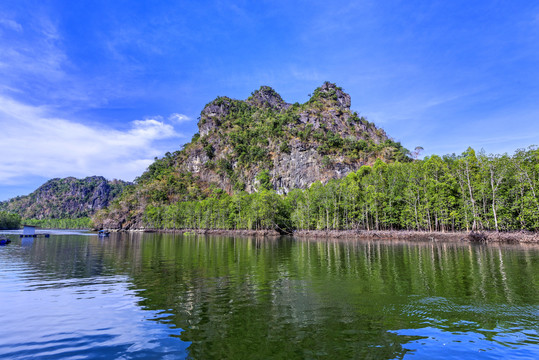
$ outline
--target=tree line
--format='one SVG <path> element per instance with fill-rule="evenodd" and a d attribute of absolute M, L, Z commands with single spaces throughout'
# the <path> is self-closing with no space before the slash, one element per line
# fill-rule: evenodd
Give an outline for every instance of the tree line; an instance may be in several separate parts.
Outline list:
<path fill-rule="evenodd" d="M 64 218 L 42 219 L 24 219 L 25 224 L 37 226 L 42 228 L 55 229 L 91 229 L 93 226 L 91 219 L 88 217 L 83 217 L 79 218 Z"/>
<path fill-rule="evenodd" d="M 18 214 L 12 213 L 5 211 L 0 211 L 0 229 L 16 229 L 20 228 L 21 222 L 21 218 Z"/>
<path fill-rule="evenodd" d="M 477 154 L 471 147 L 461 155 L 430 156 L 420 161 L 386 163 L 378 159 L 372 166 L 364 166 L 340 180 L 332 180 L 325 184 L 317 182 L 306 190 L 296 189 L 285 195 L 280 195 L 266 186 L 251 194 L 240 192 L 230 195 L 219 190 L 201 201 L 187 201 L 159 206 L 147 206 L 143 217 L 147 227 L 163 229 L 260 229 L 307 230 L 408 230 L 431 231 L 463 231 L 486 230 L 505 231 L 524 230 L 539 231 L 539 151 L 535 146 L 524 150 L 517 150 L 514 155 L 488 155 L 483 152 Z"/>

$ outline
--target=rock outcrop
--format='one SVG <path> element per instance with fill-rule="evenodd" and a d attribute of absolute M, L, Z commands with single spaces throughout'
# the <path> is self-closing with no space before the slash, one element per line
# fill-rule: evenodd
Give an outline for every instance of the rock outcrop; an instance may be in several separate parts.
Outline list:
<path fill-rule="evenodd" d="M 269 170 L 274 189 L 281 193 L 285 193 L 295 188 L 305 188 L 317 181 L 326 182 L 331 179 L 340 178 L 366 164 L 371 163 L 384 153 L 382 144 L 388 140 L 386 133 L 350 110 L 351 97 L 335 84 L 327 82 L 315 90 L 308 102 L 303 105 L 286 103 L 277 92 L 270 87 L 263 86 L 244 101 L 221 97 L 211 102 L 202 110 L 199 125 L 200 140 L 186 147 L 179 163 L 178 170 L 191 172 L 204 181 L 214 183 L 229 192 L 244 185 L 244 189 L 249 192 L 256 191 L 256 175 L 263 170 Z M 283 128 L 276 136 L 266 135 L 267 142 L 263 140 L 255 146 L 264 150 L 264 159 L 246 164 L 237 151 L 246 145 L 234 141 L 237 133 L 248 132 L 255 127 L 267 129 L 275 125 L 275 118 L 287 118 L 286 122 L 276 123 Z M 215 164 L 226 161 L 234 172 L 234 177 L 215 170 Z M 358 149 L 355 154 L 345 148 L 349 145 Z M 244 141 L 249 142 L 258 134 L 251 130 L 252 135 Z M 251 146 L 251 151 L 257 151 Z"/>
<path fill-rule="evenodd" d="M 250 105 L 255 107 L 268 109 L 279 110 L 286 109 L 292 105 L 285 103 L 279 94 L 275 90 L 268 86 L 262 86 L 260 89 L 255 91 L 246 101 Z"/>

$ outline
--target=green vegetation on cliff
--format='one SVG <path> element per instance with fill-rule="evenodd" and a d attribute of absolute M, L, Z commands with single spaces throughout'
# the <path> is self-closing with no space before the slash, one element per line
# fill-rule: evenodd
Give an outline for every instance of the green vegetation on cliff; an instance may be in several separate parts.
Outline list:
<path fill-rule="evenodd" d="M 202 111 L 198 125 L 200 131 L 182 149 L 158 159 L 135 181 L 136 185 L 127 191 L 107 209 L 94 215 L 97 227 L 120 228 L 124 229 L 144 227 L 145 209 L 159 208 L 187 201 L 200 201 L 222 195 L 221 189 L 229 196 L 245 193 L 250 194 L 256 193 L 261 184 L 279 194 L 284 194 L 294 189 L 305 189 L 315 182 L 341 178 L 365 165 L 373 164 L 376 160 L 410 162 L 409 151 L 387 136 L 385 132 L 350 110 L 350 96 L 334 84 L 326 82 L 314 92 L 309 101 L 303 104 L 288 104 L 271 88 L 264 86 L 254 92 L 245 100 L 236 100 L 226 97 L 219 97 L 206 105 Z"/>
<path fill-rule="evenodd" d="M 26 223 L 44 227 L 65 228 L 86 228 L 91 227 L 89 216 L 93 215 L 96 211 L 105 208 L 115 198 L 120 195 L 128 183 L 118 180 L 109 181 L 99 176 L 94 176 L 81 179 L 71 177 L 59 179 L 53 179 L 48 181 L 33 192 L 26 196 L 19 196 L 0 203 L 0 209 L 8 212 L 17 214 Z"/>
<path fill-rule="evenodd" d="M 77 179 L 73 177 L 58 179 L 53 179 L 48 181 L 30 194 L 26 196 L 19 196 L 0 203 L 0 210 L 5 210 L 19 214 L 23 219 L 33 219 L 77 218 L 90 216 L 96 211 L 107 206 L 109 202 L 119 195 L 128 183 L 118 180 L 109 181 L 102 177 L 98 176 L 94 176 L 81 179 Z"/>

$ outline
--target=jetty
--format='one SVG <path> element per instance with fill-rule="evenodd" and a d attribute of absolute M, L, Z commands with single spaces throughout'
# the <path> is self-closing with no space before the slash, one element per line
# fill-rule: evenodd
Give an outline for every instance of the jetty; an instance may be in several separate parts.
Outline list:
<path fill-rule="evenodd" d="M 20 238 L 30 237 L 34 238 L 41 237 L 49 238 L 51 234 L 45 233 L 36 233 L 36 226 L 30 225 L 23 225 L 23 232 L 20 236 Z"/>

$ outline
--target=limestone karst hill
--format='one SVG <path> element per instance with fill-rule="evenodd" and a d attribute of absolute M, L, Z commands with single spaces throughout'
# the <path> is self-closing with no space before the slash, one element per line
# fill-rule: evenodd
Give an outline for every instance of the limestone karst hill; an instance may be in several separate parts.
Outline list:
<path fill-rule="evenodd" d="M 327 82 L 314 91 L 306 103 L 287 104 L 276 91 L 264 85 L 245 100 L 237 100 L 226 97 L 219 97 L 207 104 L 202 111 L 198 122 L 199 132 L 182 149 L 156 160 L 136 181 L 136 186 L 128 190 L 108 209 L 99 213 L 94 219 L 98 227 L 130 229 L 142 226 L 141 220 L 145 208 L 150 205 L 157 206 L 181 201 L 201 199 L 217 191 L 224 191 L 230 194 L 243 191 L 252 193 L 260 186 L 273 189 L 281 195 L 295 188 L 305 189 L 315 182 L 341 178 L 367 164 L 372 164 L 376 159 L 409 161 L 408 150 L 387 136 L 383 129 L 377 127 L 350 109 L 351 101 L 350 95 L 334 84 Z"/>
<path fill-rule="evenodd" d="M 106 207 L 116 197 L 121 194 L 123 190 L 129 183 L 119 180 L 109 181 L 103 177 L 99 176 L 93 176 L 82 179 L 77 179 L 73 177 L 51 179 L 30 194 L 25 196 L 19 196 L 0 203 L 0 210 L 2 210 L 17 214 L 26 219 L 45 219 L 74 218 L 87 217 L 92 215 L 97 211 Z"/>

